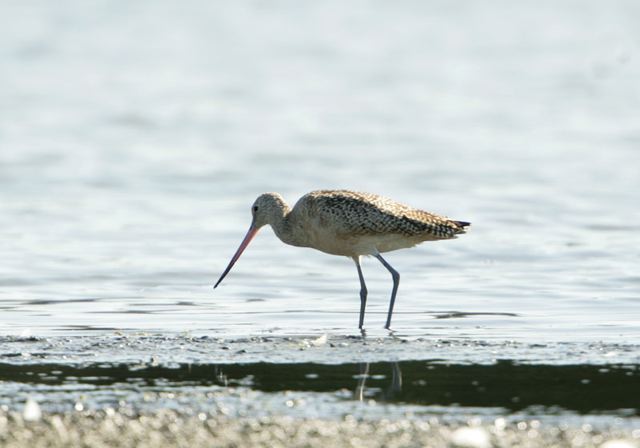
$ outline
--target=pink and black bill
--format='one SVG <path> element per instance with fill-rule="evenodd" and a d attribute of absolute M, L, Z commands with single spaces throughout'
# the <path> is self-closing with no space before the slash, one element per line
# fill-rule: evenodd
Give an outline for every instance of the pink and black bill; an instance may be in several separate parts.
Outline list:
<path fill-rule="evenodd" d="M 229 272 L 240 257 L 248 245 L 258 232 L 259 228 L 255 228 L 252 224 L 242 242 L 226 268 L 214 286 L 214 290 L 217 287 Z"/>

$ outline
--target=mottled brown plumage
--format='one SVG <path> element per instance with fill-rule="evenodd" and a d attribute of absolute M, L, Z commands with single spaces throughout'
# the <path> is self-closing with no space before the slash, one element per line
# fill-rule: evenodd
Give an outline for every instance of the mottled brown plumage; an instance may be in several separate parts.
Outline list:
<path fill-rule="evenodd" d="M 379 259 L 392 275 L 394 284 L 386 327 L 389 328 L 400 275 L 382 258 L 381 253 L 414 246 L 420 242 L 454 238 L 464 232 L 469 222 L 457 221 L 408 206 L 374 194 L 354 192 L 347 190 L 318 190 L 304 195 L 291 209 L 278 193 L 266 193 L 259 196 L 252 206 L 252 224 L 243 242 L 215 286 L 221 282 L 260 228 L 267 224 L 271 225 L 277 236 L 285 243 L 296 246 L 309 247 L 331 254 L 351 257 L 356 264 L 361 284 L 361 296 L 360 327 L 362 329 L 367 292 L 360 265 L 360 256 L 371 255 Z"/>
<path fill-rule="evenodd" d="M 354 192 L 347 190 L 321 190 L 312 192 L 302 197 L 294 208 L 301 207 L 309 208 L 309 214 L 316 214 L 322 219 L 333 221 L 332 225 L 341 235 L 365 235 L 398 234 L 407 237 L 424 238 L 424 241 L 454 238 L 457 234 L 465 232 L 464 223 L 421 210 L 416 209 L 375 194 Z"/>

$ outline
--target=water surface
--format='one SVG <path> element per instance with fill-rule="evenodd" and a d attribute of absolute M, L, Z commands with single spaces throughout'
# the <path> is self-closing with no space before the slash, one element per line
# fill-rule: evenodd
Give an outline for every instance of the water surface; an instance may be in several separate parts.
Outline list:
<path fill-rule="evenodd" d="M 598 1 L 473 2 L 464 0 L 419 2 L 323 2 L 121 1 L 62 1 L 2 2 L 0 16 L 0 406 L 19 411 L 29 397 L 48 412 L 79 412 L 85 409 L 178 410 L 244 417 L 269 413 L 299 417 L 420 418 L 548 419 L 559 428 L 567 421 L 587 433 L 592 424 L 637 426 L 640 353 L 640 130 L 637 117 L 640 104 L 640 4 L 634 0 Z M 365 339 L 357 332 L 359 281 L 351 260 L 284 245 L 265 228 L 218 289 L 211 289 L 249 226 L 251 202 L 262 192 L 278 191 L 291 203 L 310 190 L 344 188 L 372 192 L 474 224 L 467 235 L 388 254 L 385 258 L 402 274 L 392 333 L 383 330 L 391 287 L 390 274 L 373 258 L 362 263 L 369 290 Z"/>
<path fill-rule="evenodd" d="M 478 5 L 467 1 L 390 4 L 375 1 L 346 5 L 338 1 L 306 6 L 284 1 L 266 7 L 251 3 L 193 2 L 186 5 L 171 0 L 139 3 L 11 2 L 2 5 L 0 147 L 0 225 L 3 235 L 0 256 L 0 329 L 7 334 L 64 334 L 86 329 L 117 329 L 220 332 L 227 334 L 352 332 L 358 317 L 358 280 L 352 261 L 282 245 L 268 229 L 262 232 L 218 291 L 210 290 L 248 226 L 251 201 L 262 191 L 279 191 L 290 201 L 313 189 L 342 187 L 384 194 L 412 205 L 473 222 L 472 231 L 458 240 L 433 243 L 387 256 L 403 277 L 393 326 L 408 334 L 510 339 L 639 341 L 639 238 L 640 136 L 634 112 L 639 104 L 638 5 L 632 1 L 572 3 L 533 2 Z M 381 331 L 391 285 L 389 275 L 374 259 L 363 265 L 371 294 L 366 323 L 370 331 Z"/>

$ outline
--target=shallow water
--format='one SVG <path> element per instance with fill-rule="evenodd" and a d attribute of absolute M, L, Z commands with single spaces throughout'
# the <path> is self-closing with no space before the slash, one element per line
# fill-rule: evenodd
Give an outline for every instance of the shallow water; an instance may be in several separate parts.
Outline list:
<path fill-rule="evenodd" d="M 497 418 L 514 424 L 532 419 L 555 427 L 583 431 L 586 425 L 609 431 L 615 428 L 637 428 L 640 423 L 640 409 L 637 402 L 640 355 L 637 345 L 597 343 L 563 343 L 553 344 L 475 341 L 462 338 L 451 339 L 384 337 L 261 337 L 224 339 L 214 337 L 139 333 L 32 338 L 0 337 L 0 410 L 22 410 L 27 399 L 35 400 L 46 413 L 111 412 L 129 416 L 169 409 L 187 415 L 206 413 L 234 418 L 291 416 L 297 419 L 337 420 L 346 417 L 375 421 L 434 419 L 459 425 L 472 421 L 495 422 Z"/>
<path fill-rule="evenodd" d="M 339 420 L 347 416 L 365 420 L 428 419 L 465 425 L 471 419 L 488 422 L 498 419 L 515 423 L 532 419 L 551 425 L 578 428 L 587 425 L 609 431 L 613 428 L 636 428 L 640 422 L 640 408 L 637 403 L 639 362 L 637 347 L 605 344 L 584 346 L 573 344 L 557 347 L 535 344 L 471 342 L 455 340 L 406 340 L 398 338 L 364 339 L 356 337 L 317 339 L 272 337 L 225 340 L 207 337 L 136 335 L 0 339 L 0 410 L 22 410 L 26 399 L 36 401 L 45 412 L 67 414 L 102 411 L 133 415 L 167 409 L 188 415 L 207 413 L 237 418 L 287 416 L 303 419 Z"/>
<path fill-rule="evenodd" d="M 1 82 L 4 107 L 0 123 L 0 225 L 3 230 L 0 281 L 1 326 L 3 333 L 71 333 L 86 329 L 202 330 L 234 334 L 322 332 L 353 332 L 357 319 L 359 282 L 352 261 L 283 245 L 265 229 L 218 290 L 210 289 L 247 229 L 251 202 L 262 191 L 280 191 L 290 202 L 311 189 L 342 187 L 381 193 L 416 206 L 473 222 L 472 232 L 454 241 L 431 243 L 386 257 L 403 274 L 394 326 L 406 334 L 511 339 L 639 341 L 639 151 L 640 134 L 633 111 L 638 106 L 640 59 L 636 57 L 640 32 L 631 17 L 640 17 L 636 2 L 622 0 L 611 5 L 540 2 L 494 5 L 490 10 L 466 1 L 391 6 L 377 1 L 355 5 L 330 2 L 303 8 L 287 1 L 268 7 L 194 1 L 187 8 L 175 1 L 136 4 L 106 2 L 82 6 L 71 2 L 4 3 Z M 388 273 L 373 259 L 363 266 L 371 290 L 366 323 L 371 332 L 383 326 L 391 283 Z"/>
<path fill-rule="evenodd" d="M 138 412 L 166 407 L 195 413 L 225 407 L 227 415 L 287 415 L 338 418 L 354 411 L 354 403 L 365 402 L 371 409 L 355 409 L 357 417 L 398 417 L 407 412 L 465 418 L 473 411 L 487 419 L 503 415 L 515 415 L 540 418 L 545 415 L 566 418 L 597 413 L 605 421 L 623 417 L 632 418 L 631 424 L 639 424 L 640 408 L 636 399 L 639 386 L 637 366 L 541 365 L 519 365 L 504 361 L 493 365 L 445 364 L 437 362 L 408 361 L 391 363 L 349 363 L 334 365 L 309 363 L 197 364 L 175 364 L 171 365 L 87 363 L 81 365 L 48 363 L 23 365 L 0 363 L 0 379 L 3 383 L 0 405 L 18 407 L 26 394 L 50 411 L 65 411 L 128 407 Z"/>
<path fill-rule="evenodd" d="M 76 362 L 140 363 L 155 355 L 163 364 L 247 362 L 342 364 L 423 360 L 499 366 L 499 358 L 541 366 L 575 364 L 593 370 L 639 364 L 640 323 L 640 160 L 637 112 L 640 102 L 640 7 L 636 1 L 494 2 L 489 5 L 465 1 L 388 3 L 379 1 L 304 4 L 285 0 L 270 4 L 197 1 L 67 2 L 4 2 L 0 7 L 0 328 L 0 360 L 9 373 L 13 364 L 73 370 Z M 280 191 L 291 203 L 308 191 L 321 188 L 347 188 L 383 194 L 411 205 L 474 223 L 469 233 L 453 241 L 433 242 L 385 256 L 402 276 L 391 337 L 383 329 L 392 279 L 374 258 L 363 261 L 370 296 L 365 322 L 368 339 L 385 341 L 351 352 L 359 314 L 358 278 L 351 260 L 283 245 L 265 228 L 218 289 L 211 289 L 249 226 L 251 202 L 263 191 Z M 8 373 L 0 394 L 21 402 L 35 391 Z M 341 352 L 304 350 L 325 333 Z M 55 402 L 56 391 L 47 390 L 40 400 Z M 454 413 L 450 401 L 430 401 Z M 480 406 L 503 406 L 495 396 Z M 215 341 L 201 347 L 192 336 Z"/>

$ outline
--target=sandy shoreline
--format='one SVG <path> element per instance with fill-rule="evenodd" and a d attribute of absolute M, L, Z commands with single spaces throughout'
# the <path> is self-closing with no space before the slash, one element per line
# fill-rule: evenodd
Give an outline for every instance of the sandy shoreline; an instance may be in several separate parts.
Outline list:
<path fill-rule="evenodd" d="M 152 413 L 128 414 L 109 409 L 103 411 L 91 411 L 64 413 L 48 413 L 28 422 L 21 413 L 0 411 L 0 445 L 6 448 L 28 447 L 71 447 L 80 446 L 103 447 L 113 446 L 126 447 L 238 447 L 243 446 L 288 447 L 292 446 L 311 447 L 346 446 L 371 448 L 376 447 L 424 446 L 437 447 L 465 446 L 481 448 L 495 446 L 547 447 L 552 446 L 623 448 L 640 447 L 640 431 L 626 428 L 593 428 L 589 425 L 575 426 L 556 426 L 546 425 L 536 420 L 507 423 L 498 417 L 492 424 L 474 422 L 460 424 L 429 419 L 420 420 L 402 419 L 359 420 L 349 416 L 339 420 L 325 419 L 299 419 L 291 417 L 237 418 L 207 414 L 187 415 L 164 409 Z"/>

